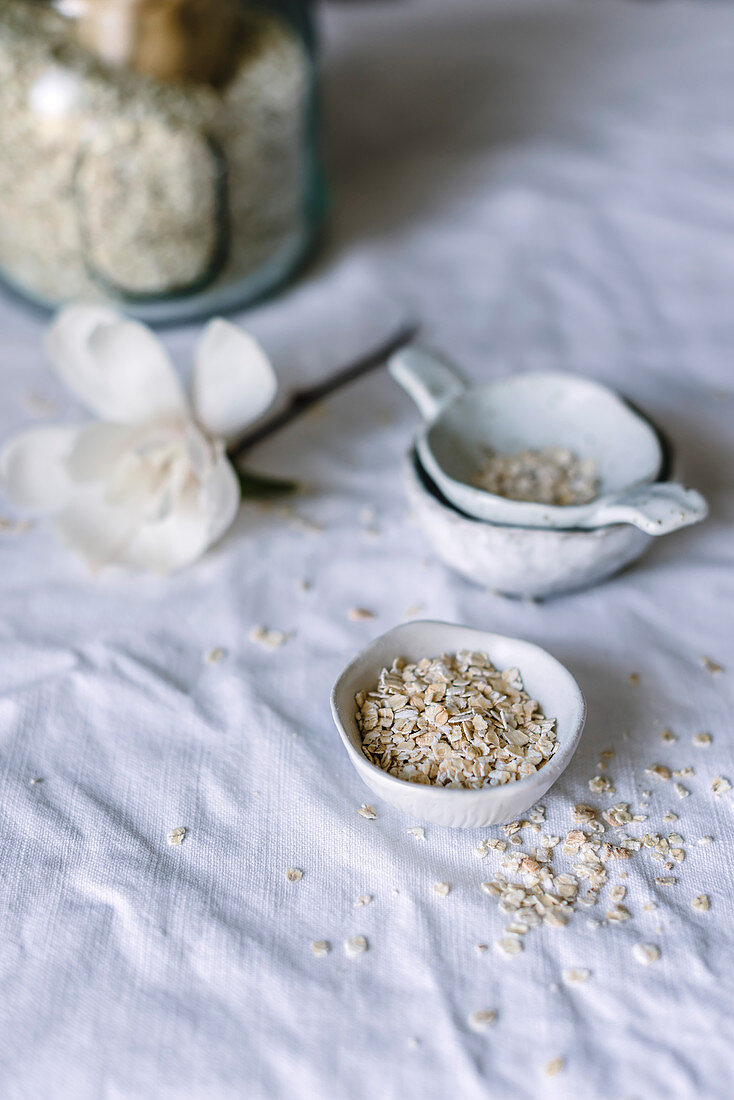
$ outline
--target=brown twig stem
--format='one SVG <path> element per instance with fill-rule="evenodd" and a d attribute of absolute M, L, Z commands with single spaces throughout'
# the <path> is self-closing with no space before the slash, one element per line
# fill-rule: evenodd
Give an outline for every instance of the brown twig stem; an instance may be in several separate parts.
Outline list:
<path fill-rule="evenodd" d="M 392 354 L 413 340 L 419 328 L 414 324 L 406 324 L 387 341 L 313 386 L 293 393 L 285 407 L 232 444 L 228 450 L 229 459 L 236 464 L 246 452 L 289 424 L 309 409 L 338 390 L 383 365 Z"/>

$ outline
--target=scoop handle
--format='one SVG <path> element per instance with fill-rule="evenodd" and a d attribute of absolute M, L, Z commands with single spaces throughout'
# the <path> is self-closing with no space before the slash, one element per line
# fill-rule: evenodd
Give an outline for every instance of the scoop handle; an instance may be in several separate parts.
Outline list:
<path fill-rule="evenodd" d="M 435 353 L 413 344 L 394 353 L 388 363 L 388 370 L 392 377 L 408 394 L 414 401 L 425 420 L 432 422 L 447 404 L 466 389 L 466 385 L 453 367 Z"/>
<path fill-rule="evenodd" d="M 707 515 L 708 509 L 705 499 L 695 490 L 688 489 L 676 482 L 661 482 L 641 486 L 624 493 L 608 498 L 596 508 L 591 504 L 588 515 L 576 526 L 585 527 L 597 527 L 619 522 L 631 524 L 651 535 L 658 536 L 700 521 Z"/>

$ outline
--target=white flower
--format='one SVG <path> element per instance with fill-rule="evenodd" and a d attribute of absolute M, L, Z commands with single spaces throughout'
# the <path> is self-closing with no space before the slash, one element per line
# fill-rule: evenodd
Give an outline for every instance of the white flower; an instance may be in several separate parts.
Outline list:
<path fill-rule="evenodd" d="M 62 310 L 49 331 L 47 345 L 54 366 L 66 385 L 101 419 L 78 427 L 40 427 L 11 438 L 0 454 L 0 481 L 11 499 L 21 508 L 34 513 L 54 513 L 58 535 L 94 568 L 115 563 L 136 569 L 166 573 L 191 563 L 224 533 L 235 517 L 240 501 L 239 482 L 225 454 L 225 442 L 261 415 L 272 402 L 277 384 L 270 362 L 254 339 L 234 325 L 218 318 L 207 325 L 197 347 L 193 373 L 191 406 L 163 346 L 149 329 L 99 305 L 74 305 Z"/>

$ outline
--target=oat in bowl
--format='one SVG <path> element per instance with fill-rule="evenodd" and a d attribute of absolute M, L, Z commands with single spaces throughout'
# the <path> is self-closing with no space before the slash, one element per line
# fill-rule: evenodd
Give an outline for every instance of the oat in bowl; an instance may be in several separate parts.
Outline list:
<path fill-rule="evenodd" d="M 462 626 L 430 621 L 415 621 L 398 626 L 369 644 L 342 673 L 332 691 L 332 714 L 353 765 L 371 790 L 415 819 L 459 827 L 479 827 L 508 821 L 524 813 L 553 783 L 569 763 L 581 735 L 585 717 L 585 702 L 571 674 L 547 652 L 530 643 Z"/>

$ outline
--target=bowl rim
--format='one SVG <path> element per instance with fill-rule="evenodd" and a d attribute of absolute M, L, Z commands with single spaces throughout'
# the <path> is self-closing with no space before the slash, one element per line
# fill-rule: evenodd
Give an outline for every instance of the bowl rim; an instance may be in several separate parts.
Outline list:
<path fill-rule="evenodd" d="M 410 790 L 416 797 L 449 796 L 456 798 L 499 798 L 503 792 L 528 790 L 542 781 L 545 791 L 557 780 L 569 764 L 579 744 L 587 718 L 587 705 L 579 685 L 566 666 L 540 645 L 509 635 L 503 635 L 462 624 L 430 619 L 421 620 L 415 619 L 397 625 L 374 638 L 355 655 L 338 676 L 331 689 L 330 700 L 332 717 L 352 763 L 358 769 L 362 767 L 374 772 L 387 786 L 397 790 Z M 459 629 L 489 640 L 476 648 L 492 657 L 488 650 L 494 641 L 517 644 L 527 651 L 534 652 L 557 667 L 555 671 L 566 681 L 574 707 L 572 720 L 567 742 L 560 742 L 556 731 L 558 748 L 548 762 L 538 771 L 529 776 L 499 785 L 475 788 L 443 787 L 432 784 L 419 784 L 393 776 L 367 759 L 352 743 L 342 721 L 337 698 L 344 682 L 370 654 L 389 638 L 398 637 L 403 631 L 416 627 L 431 627 Z"/>

